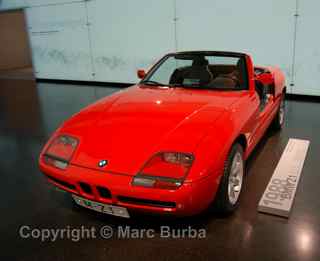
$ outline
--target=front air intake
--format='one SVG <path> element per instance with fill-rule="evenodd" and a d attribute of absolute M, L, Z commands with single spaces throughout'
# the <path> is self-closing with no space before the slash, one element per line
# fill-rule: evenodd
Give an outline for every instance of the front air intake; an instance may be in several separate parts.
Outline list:
<path fill-rule="evenodd" d="M 103 187 L 97 186 L 96 188 L 98 192 L 100 197 L 104 198 L 109 199 L 111 198 L 111 194 L 109 190 L 108 189 Z"/>
<path fill-rule="evenodd" d="M 50 176 L 46 175 L 49 180 L 57 184 L 67 188 L 71 190 L 75 190 L 76 189 L 74 185 L 71 184 L 66 182 Z"/>
<path fill-rule="evenodd" d="M 86 183 L 82 182 L 79 183 L 79 184 L 83 192 L 84 192 L 91 195 L 92 194 L 92 190 L 90 185 Z"/>
<path fill-rule="evenodd" d="M 118 197 L 119 201 L 120 201 L 124 203 L 128 203 L 132 204 L 150 206 L 164 208 L 176 208 L 176 203 L 174 202 L 167 202 L 154 200 L 146 199 L 134 198 L 132 197 L 120 196 Z"/>

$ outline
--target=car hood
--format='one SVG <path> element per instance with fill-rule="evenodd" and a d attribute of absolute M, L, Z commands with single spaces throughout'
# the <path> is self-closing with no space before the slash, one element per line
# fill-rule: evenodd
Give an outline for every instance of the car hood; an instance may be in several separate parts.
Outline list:
<path fill-rule="evenodd" d="M 176 89 L 170 88 L 160 88 L 141 86 L 135 86 L 105 98 L 90 106 L 75 115 L 63 125 L 59 132 L 75 136 L 79 139 L 79 144 L 71 163 L 80 166 L 130 175 L 135 175 L 152 155 L 159 151 L 175 151 L 192 152 L 211 124 L 234 102 L 237 97 L 217 91 Z M 108 160 L 108 165 L 103 168 L 98 167 L 99 160 Z"/>

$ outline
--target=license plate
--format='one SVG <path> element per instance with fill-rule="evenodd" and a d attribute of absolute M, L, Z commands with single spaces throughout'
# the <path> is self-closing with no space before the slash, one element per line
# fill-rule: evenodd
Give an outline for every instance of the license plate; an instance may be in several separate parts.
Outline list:
<path fill-rule="evenodd" d="M 130 218 L 130 216 L 126 208 L 112 205 L 100 203 L 101 202 L 96 202 L 91 200 L 85 199 L 76 195 L 71 194 L 75 202 L 79 205 L 92 210 L 103 213 L 121 217 Z"/>

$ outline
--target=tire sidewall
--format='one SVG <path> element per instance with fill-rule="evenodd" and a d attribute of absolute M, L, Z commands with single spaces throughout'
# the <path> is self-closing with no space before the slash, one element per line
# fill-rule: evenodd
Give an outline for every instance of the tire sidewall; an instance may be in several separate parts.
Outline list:
<path fill-rule="evenodd" d="M 281 96 L 279 106 L 276 117 L 274 123 L 274 127 L 279 130 L 283 128 L 285 121 L 285 97 L 284 92 Z M 281 117 L 280 115 L 281 111 L 281 107 L 283 103 L 284 108 L 283 115 L 283 119 L 281 123 Z"/>
<path fill-rule="evenodd" d="M 231 213 L 238 207 L 242 192 L 245 174 L 245 163 L 243 157 L 243 149 L 241 145 L 237 143 L 232 146 L 232 147 L 228 155 L 224 165 L 223 175 L 220 182 L 218 193 L 216 199 L 216 208 L 217 206 L 219 212 L 226 213 Z M 232 164 L 235 156 L 238 152 L 242 155 L 241 156 L 243 162 L 242 167 L 243 165 L 243 177 L 242 184 L 239 195 L 237 201 L 233 204 L 230 202 L 228 190 L 229 182 L 229 177 L 231 173 Z"/>

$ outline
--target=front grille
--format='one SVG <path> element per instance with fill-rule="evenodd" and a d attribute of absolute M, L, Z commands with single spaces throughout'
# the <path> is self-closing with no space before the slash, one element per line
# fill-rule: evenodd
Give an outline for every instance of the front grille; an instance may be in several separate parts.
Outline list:
<path fill-rule="evenodd" d="M 174 202 L 168 202 L 153 200 L 148 199 L 132 198 L 134 197 L 119 196 L 118 198 L 121 202 L 133 204 L 139 205 L 143 205 L 156 207 L 169 208 L 174 208 L 176 207 L 176 203 Z"/>
<path fill-rule="evenodd" d="M 72 190 L 75 190 L 75 186 L 69 183 L 58 179 L 47 175 L 47 178 L 52 181 L 62 186 Z"/>
<path fill-rule="evenodd" d="M 46 175 L 48 179 L 58 184 L 71 190 L 76 190 L 76 186 L 69 183 L 65 181 L 60 180 L 56 178 Z M 112 198 L 110 190 L 104 187 L 98 186 L 96 188 L 98 193 L 101 198 L 110 199 Z M 93 191 L 91 185 L 90 185 L 87 183 L 83 182 L 79 182 L 79 185 L 82 191 L 87 194 L 89 195 L 93 195 Z"/>
<path fill-rule="evenodd" d="M 100 196 L 100 197 L 105 198 L 109 198 L 107 199 L 111 198 L 111 194 L 109 190 L 108 189 L 103 187 L 97 186 L 96 188 Z"/>
<path fill-rule="evenodd" d="M 79 183 L 79 184 L 81 188 L 83 191 L 84 192 L 88 194 L 92 194 L 92 190 L 90 185 L 86 183 L 82 182 Z"/>

